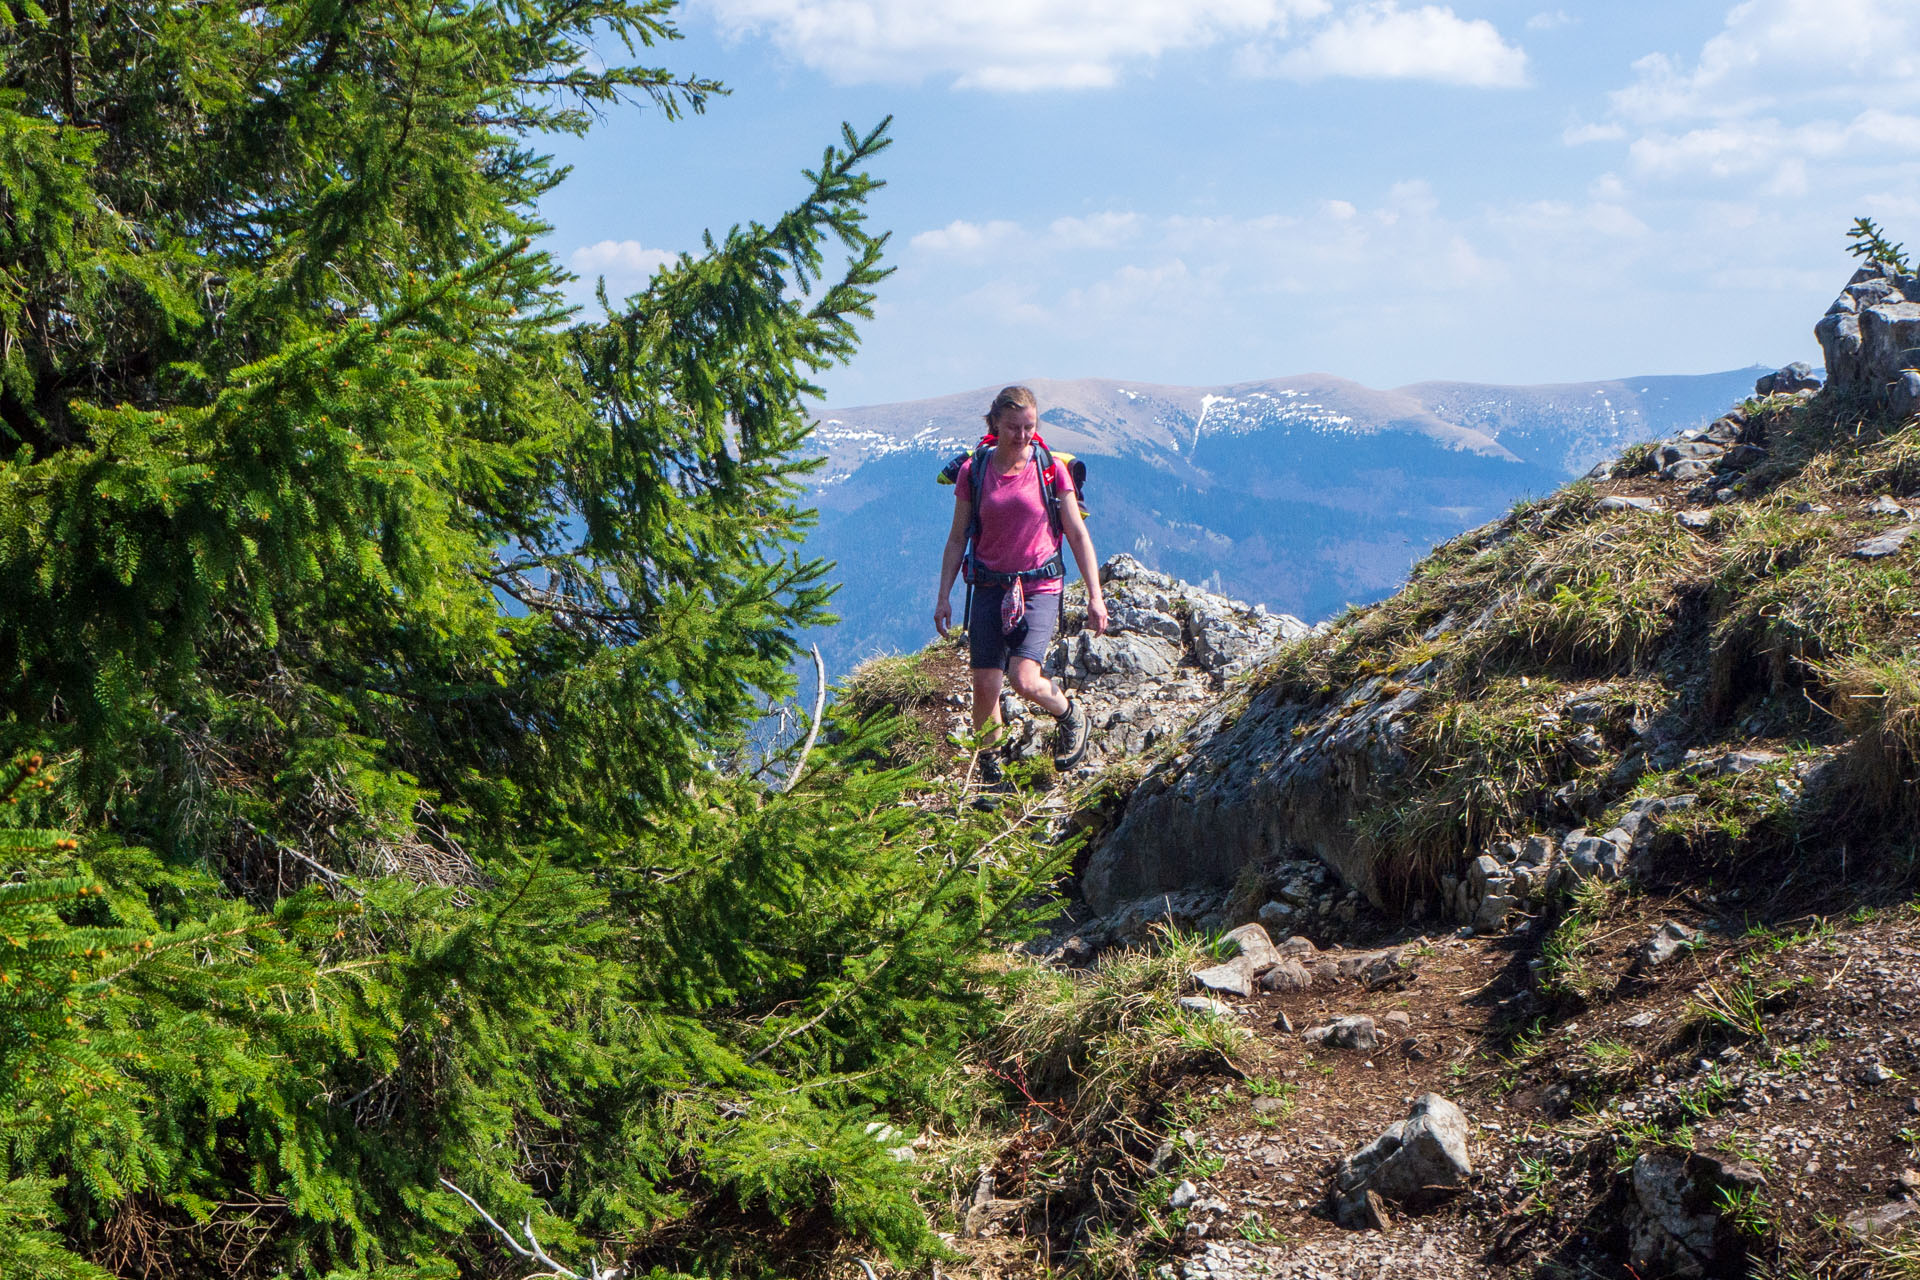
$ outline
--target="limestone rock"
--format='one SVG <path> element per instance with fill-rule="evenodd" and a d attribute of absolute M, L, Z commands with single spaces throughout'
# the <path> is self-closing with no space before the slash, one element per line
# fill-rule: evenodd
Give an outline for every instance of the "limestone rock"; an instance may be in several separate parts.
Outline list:
<path fill-rule="evenodd" d="M 1095 728 L 1081 770 L 1087 773 L 1114 759 L 1147 751 L 1182 731 L 1197 707 L 1219 691 L 1223 679 L 1259 660 L 1272 646 L 1309 631 L 1302 621 L 1198 589 L 1145 567 L 1131 556 L 1118 555 L 1100 569 L 1109 615 L 1108 634 L 1096 636 L 1085 630 L 1085 584 L 1075 583 L 1067 588 L 1060 633 L 1047 657 L 1046 670 L 1081 699 Z M 1052 724 L 1022 714 L 1010 719 L 1016 758 L 1050 753 Z"/>
<path fill-rule="evenodd" d="M 1366 1015 L 1348 1015 L 1327 1024 L 1309 1029 L 1301 1034 L 1303 1040 L 1330 1048 L 1357 1050 L 1364 1053 L 1371 1052 L 1380 1046 L 1382 1039 L 1373 1018 Z"/>
<path fill-rule="evenodd" d="M 1282 993 L 1309 989 L 1313 983 L 1313 976 L 1299 960 L 1289 957 L 1282 959 L 1260 976 L 1259 985 L 1262 990 L 1272 993 Z"/>
<path fill-rule="evenodd" d="M 1396 685 L 1374 676 L 1325 698 L 1313 694 L 1306 703 L 1281 703 L 1277 689 L 1253 693 L 1247 705 L 1215 704 L 1183 732 L 1194 748 L 1150 773 L 1131 794 L 1116 825 L 1092 852 L 1080 885 L 1090 906 L 1104 914 L 1131 900 L 1195 885 L 1230 886 L 1243 867 L 1280 858 L 1313 856 L 1332 869 L 1348 887 L 1379 905 L 1370 854 L 1355 846 L 1351 821 L 1365 779 L 1389 776 L 1405 766 L 1405 719 L 1426 694 L 1410 673 Z"/>
<path fill-rule="evenodd" d="M 1225 938 L 1237 948 L 1237 953 L 1225 962 L 1197 971 L 1191 975 L 1199 984 L 1212 990 L 1243 996 L 1251 996 L 1254 984 L 1261 975 L 1281 962 L 1282 956 L 1260 924 L 1247 924 L 1233 930 Z"/>
<path fill-rule="evenodd" d="M 1871 1240 L 1890 1235 L 1911 1221 L 1920 1211 L 1920 1204 L 1909 1198 L 1857 1210 L 1847 1215 L 1842 1222 L 1843 1230 L 1858 1240 Z"/>
<path fill-rule="evenodd" d="M 1595 505 L 1595 510 L 1604 513 L 1627 511 L 1653 512 L 1661 509 L 1661 505 L 1656 499 L 1626 495 L 1610 495 L 1600 499 Z"/>
<path fill-rule="evenodd" d="M 1294 904 L 1277 901 L 1269 901 L 1260 908 L 1258 916 L 1262 925 L 1272 929 L 1282 927 L 1291 922 L 1294 913 Z"/>
<path fill-rule="evenodd" d="M 1751 1193 L 1765 1183 L 1759 1168 L 1739 1159 L 1698 1152 L 1681 1155 L 1649 1151 L 1636 1158 L 1629 1176 L 1631 1195 L 1625 1215 L 1631 1264 L 1640 1272 L 1687 1277 L 1736 1271 L 1743 1250 L 1735 1230 L 1721 1210 L 1728 1195 Z"/>
<path fill-rule="evenodd" d="M 1658 446 L 1652 454 L 1656 467 L 1664 468 L 1685 460 L 1696 460 L 1711 461 L 1720 457 L 1725 451 L 1722 446 L 1705 440 L 1668 442 Z"/>
<path fill-rule="evenodd" d="M 1764 375 L 1756 381 L 1755 388 L 1756 395 L 1763 397 L 1776 394 L 1784 394 L 1807 390 L 1817 390 L 1822 384 L 1809 364 L 1802 362 L 1794 362 L 1772 373 Z"/>
<path fill-rule="evenodd" d="M 1623 830 L 1617 829 L 1618 839 L 1613 830 L 1601 836 L 1592 835 L 1583 830 L 1570 831 L 1562 843 L 1563 863 L 1576 882 L 1589 879 L 1618 880 L 1624 873 L 1632 838 Z"/>
<path fill-rule="evenodd" d="M 1867 559 L 1881 558 L 1892 555 L 1901 550 L 1917 529 L 1920 529 L 1920 523 L 1908 523 L 1864 541 L 1855 548 L 1853 555 L 1858 558 Z"/>
<path fill-rule="evenodd" d="M 1390 1124 L 1373 1142 L 1339 1162 L 1330 1193 L 1336 1217 L 1345 1225 L 1360 1225 L 1364 1220 L 1365 1194 L 1370 1191 L 1394 1202 L 1414 1204 L 1460 1187 L 1472 1173 L 1466 1117 L 1457 1106 L 1438 1094 L 1429 1093 L 1416 1100 L 1407 1119 Z"/>
<path fill-rule="evenodd" d="M 1815 328 L 1832 390 L 1844 394 L 1863 394 L 1889 403 L 1902 412 L 1920 390 L 1920 386 L 1908 386 L 1908 371 L 1915 362 L 1912 353 L 1920 344 L 1920 282 L 1887 264 L 1874 262 L 1861 267 Z"/>
<path fill-rule="evenodd" d="M 1636 955 L 1635 967 L 1643 971 L 1663 965 L 1697 943 L 1700 937 L 1698 932 L 1672 921 L 1666 921 L 1654 931 Z"/>
<path fill-rule="evenodd" d="M 1253 980 L 1248 974 L 1230 964 L 1223 963 L 1194 971 L 1190 975 L 1194 982 L 1208 990 L 1245 997 L 1252 994 Z"/>

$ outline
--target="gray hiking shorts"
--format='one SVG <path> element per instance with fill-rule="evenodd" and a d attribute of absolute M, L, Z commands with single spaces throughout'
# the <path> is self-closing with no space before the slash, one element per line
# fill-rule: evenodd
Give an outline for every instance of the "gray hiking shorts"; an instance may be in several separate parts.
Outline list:
<path fill-rule="evenodd" d="M 1026 598 L 1026 615 L 1020 627 L 1010 636 L 1002 636 L 1000 617 L 1001 605 L 1007 588 L 976 586 L 973 593 L 971 613 L 967 625 L 971 669 L 1006 669 L 1014 657 L 1025 657 L 1043 665 L 1060 620 L 1062 593 L 1029 594 Z"/>

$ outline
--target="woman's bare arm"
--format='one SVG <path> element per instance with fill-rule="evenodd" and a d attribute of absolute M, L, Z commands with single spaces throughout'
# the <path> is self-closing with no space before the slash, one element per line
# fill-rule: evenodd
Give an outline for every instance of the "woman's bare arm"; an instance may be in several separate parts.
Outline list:
<path fill-rule="evenodd" d="M 953 623 L 949 595 L 960 568 L 971 517 L 971 502 L 963 488 L 957 487 L 952 523 L 943 551 L 939 583 L 934 611 L 934 621 L 937 635 L 944 637 Z"/>

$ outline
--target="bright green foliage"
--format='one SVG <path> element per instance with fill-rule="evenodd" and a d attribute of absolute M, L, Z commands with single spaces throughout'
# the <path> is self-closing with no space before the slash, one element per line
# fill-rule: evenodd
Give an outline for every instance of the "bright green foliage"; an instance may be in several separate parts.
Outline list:
<path fill-rule="evenodd" d="M 737 772 L 750 723 L 791 689 L 792 632 L 824 617 L 823 567 L 795 556 L 808 377 L 848 353 L 885 268 L 862 214 L 884 129 L 829 147 L 792 212 L 720 236 L 593 320 L 564 309 L 561 268 L 537 250 L 537 199 L 561 179 L 532 143 L 635 94 L 673 116 L 718 86 L 616 61 L 670 35 L 667 0 L 69 7 L 26 2 L 0 16 L 0 750 L 47 759 L 8 796 L 0 924 L 22 943 L 0 995 L 4 1153 L 0 1272 L 167 1274 L 350 1277 L 475 1273 L 506 1264 L 500 1242 L 439 1179 L 452 1180 L 507 1223 L 529 1217 L 555 1256 L 705 1272 L 773 1269 L 779 1244 L 844 1231 L 900 1258 L 930 1245 L 907 1175 L 866 1132 L 881 1114 L 904 1121 L 991 996 L 975 961 L 1012 934 L 1044 868 L 1023 838 L 907 803 L 914 778 L 859 765 L 880 755 L 870 733 L 816 752 L 790 795 Z"/>
<path fill-rule="evenodd" d="M 1849 230 L 1849 253 L 1867 263 L 1883 263 L 1905 273 L 1909 268 L 1903 245 L 1889 241 L 1879 226 L 1871 218 L 1859 217 Z"/>

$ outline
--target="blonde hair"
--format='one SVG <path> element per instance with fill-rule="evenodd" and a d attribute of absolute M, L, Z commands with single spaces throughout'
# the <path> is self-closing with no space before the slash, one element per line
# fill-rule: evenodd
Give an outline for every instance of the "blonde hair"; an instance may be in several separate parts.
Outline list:
<path fill-rule="evenodd" d="M 1003 411 L 1018 408 L 1033 408 L 1037 412 L 1037 398 L 1029 388 L 1019 385 L 1012 385 L 1004 388 L 996 395 L 985 417 L 985 421 L 989 431 L 993 430 L 997 416 Z"/>

